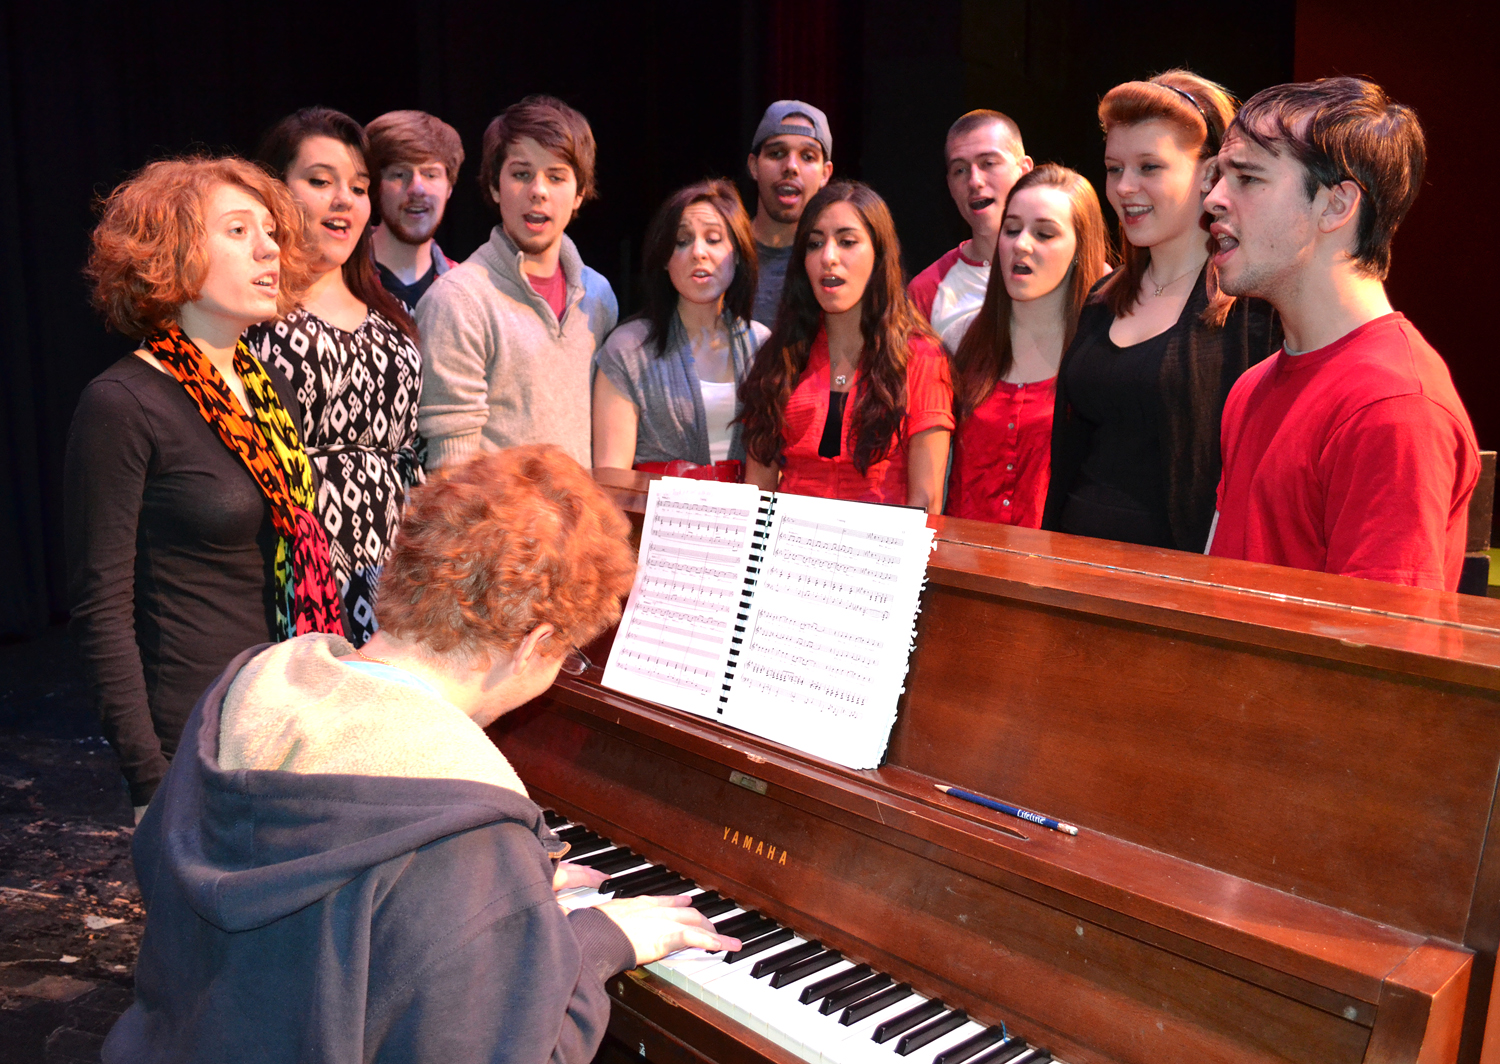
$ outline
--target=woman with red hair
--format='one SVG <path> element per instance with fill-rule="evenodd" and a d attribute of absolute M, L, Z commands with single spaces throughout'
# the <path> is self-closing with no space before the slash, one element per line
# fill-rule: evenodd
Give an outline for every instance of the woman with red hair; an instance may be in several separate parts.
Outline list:
<path fill-rule="evenodd" d="M 907 299 L 901 271 L 899 244 L 889 210 L 879 195 L 861 182 L 836 181 L 823 188 L 809 203 L 798 226 L 775 330 L 762 346 L 740 391 L 748 479 L 764 489 L 842 499 L 919 506 L 934 514 L 941 508 L 952 418 L 952 391 L 947 360 L 931 331 Z"/>
<path fill-rule="evenodd" d="M 1213 515 L 1220 467 L 1219 427 L 1230 386 L 1249 366 L 1271 355 L 1279 345 L 1279 329 L 1269 305 L 1257 300 L 1236 300 L 1218 291 L 1203 203 L 1216 175 L 1217 151 L 1239 105 L 1223 87 L 1185 70 L 1171 70 L 1150 79 L 1120 84 L 1104 95 L 1097 110 L 1105 135 L 1106 196 L 1119 217 L 1123 263 L 1090 296 L 1058 375 L 1051 453 L 1052 473 L 1041 527 L 1087 536 L 1200 552 L 1204 549 Z"/>
<path fill-rule="evenodd" d="M 344 630 L 323 530 L 311 513 L 315 497 L 313 475 L 296 427 L 301 408 L 284 376 L 253 358 L 239 339 L 246 327 L 290 310 L 307 279 L 300 247 L 301 213 L 284 188 L 257 167 L 235 158 L 189 158 L 152 163 L 106 198 L 88 263 L 95 303 L 111 326 L 140 345 L 85 387 L 72 422 L 65 461 L 66 529 L 72 633 L 82 652 L 106 736 L 119 756 L 138 816 L 165 774 L 185 721 L 205 685 L 245 646 L 313 631 Z"/>

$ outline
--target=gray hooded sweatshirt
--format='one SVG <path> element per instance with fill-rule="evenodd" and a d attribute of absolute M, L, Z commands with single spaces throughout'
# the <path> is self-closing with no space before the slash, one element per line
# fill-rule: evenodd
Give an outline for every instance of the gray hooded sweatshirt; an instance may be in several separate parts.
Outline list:
<path fill-rule="evenodd" d="M 436 279 L 415 308 L 423 348 L 423 391 L 417 426 L 428 443 L 427 469 L 431 470 L 480 452 L 533 443 L 555 443 L 587 469 L 591 464 L 591 373 L 593 356 L 618 320 L 618 303 L 604 276 L 584 265 L 571 238 L 562 237 L 560 263 L 567 285 L 567 303 L 561 322 L 521 271 L 522 253 L 498 225 L 469 259 Z"/>
<path fill-rule="evenodd" d="M 498 753 L 457 708 L 418 690 L 346 668 L 333 657 L 353 649 L 337 637 L 316 634 L 242 652 L 203 696 L 186 724 L 180 748 L 133 841 L 135 867 L 148 915 L 136 973 L 136 1001 L 113 1028 L 102 1050 L 105 1064 L 244 1061 L 333 1064 L 429 1061 L 486 1061 L 495 1064 L 588 1064 L 602 1039 L 610 1010 L 604 980 L 634 964 L 634 949 L 618 926 L 594 908 L 565 914 L 552 893 L 553 854 L 565 849 Z M 281 770 L 235 767 L 279 763 Z"/>

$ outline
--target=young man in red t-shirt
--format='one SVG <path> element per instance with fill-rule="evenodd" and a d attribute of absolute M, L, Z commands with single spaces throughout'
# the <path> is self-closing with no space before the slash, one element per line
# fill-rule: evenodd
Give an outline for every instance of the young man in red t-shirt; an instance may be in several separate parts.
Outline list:
<path fill-rule="evenodd" d="M 1285 349 L 1245 373 L 1231 390 L 1222 421 L 1223 466 L 1208 553 L 1434 589 L 1456 590 L 1465 548 L 1468 503 L 1480 470 L 1475 436 L 1444 362 L 1404 316 L 1393 311 L 1384 290 L 1392 235 L 1418 193 L 1425 159 L 1422 131 L 1412 110 L 1391 102 L 1375 84 L 1350 77 L 1268 88 L 1248 101 L 1227 133 L 1219 157 L 1222 176 L 1204 204 L 1214 217 L 1219 285 L 1228 294 L 1265 298 L 1281 314 Z"/>
<path fill-rule="evenodd" d="M 1017 123 L 1001 112 L 981 109 L 965 113 L 949 129 L 945 142 L 945 163 L 948 186 L 956 207 L 971 230 L 971 237 L 927 267 L 910 282 L 907 294 L 926 318 L 951 354 L 983 304 L 1006 200 L 1016 181 L 1033 168 L 1033 160 L 1026 155 Z"/>

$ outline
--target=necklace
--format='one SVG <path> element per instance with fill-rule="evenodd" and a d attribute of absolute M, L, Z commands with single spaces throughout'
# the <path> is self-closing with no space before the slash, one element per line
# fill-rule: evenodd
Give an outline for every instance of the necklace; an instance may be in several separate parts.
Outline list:
<path fill-rule="evenodd" d="M 834 377 L 835 384 L 839 386 L 843 386 L 847 384 L 848 378 L 847 374 L 839 374 Z"/>
<path fill-rule="evenodd" d="M 1154 287 L 1154 296 L 1159 297 L 1163 295 L 1165 289 L 1191 274 L 1197 272 L 1201 267 L 1195 266 L 1167 282 L 1159 284 L 1155 281 L 1154 272 L 1154 262 L 1147 267 L 1148 278 Z"/>
<path fill-rule="evenodd" d="M 356 656 L 365 661 L 384 665 L 390 668 L 398 668 L 387 661 L 367 655 L 359 648 L 355 648 L 354 652 Z"/>

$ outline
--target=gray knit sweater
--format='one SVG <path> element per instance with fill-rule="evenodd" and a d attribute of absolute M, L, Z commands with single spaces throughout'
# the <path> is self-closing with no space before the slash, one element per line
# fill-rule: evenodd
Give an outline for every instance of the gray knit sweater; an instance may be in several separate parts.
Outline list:
<path fill-rule="evenodd" d="M 567 304 L 561 322 L 521 272 L 522 253 L 498 225 L 488 241 L 464 262 L 437 278 L 415 308 L 423 345 L 423 392 L 417 425 L 428 442 L 429 471 L 479 452 L 532 443 L 556 443 L 586 468 L 591 465 L 591 370 L 594 353 L 617 323 L 618 307 L 614 292 L 602 275 L 584 265 L 572 241 L 564 235 L 559 259 L 567 284 Z"/>

